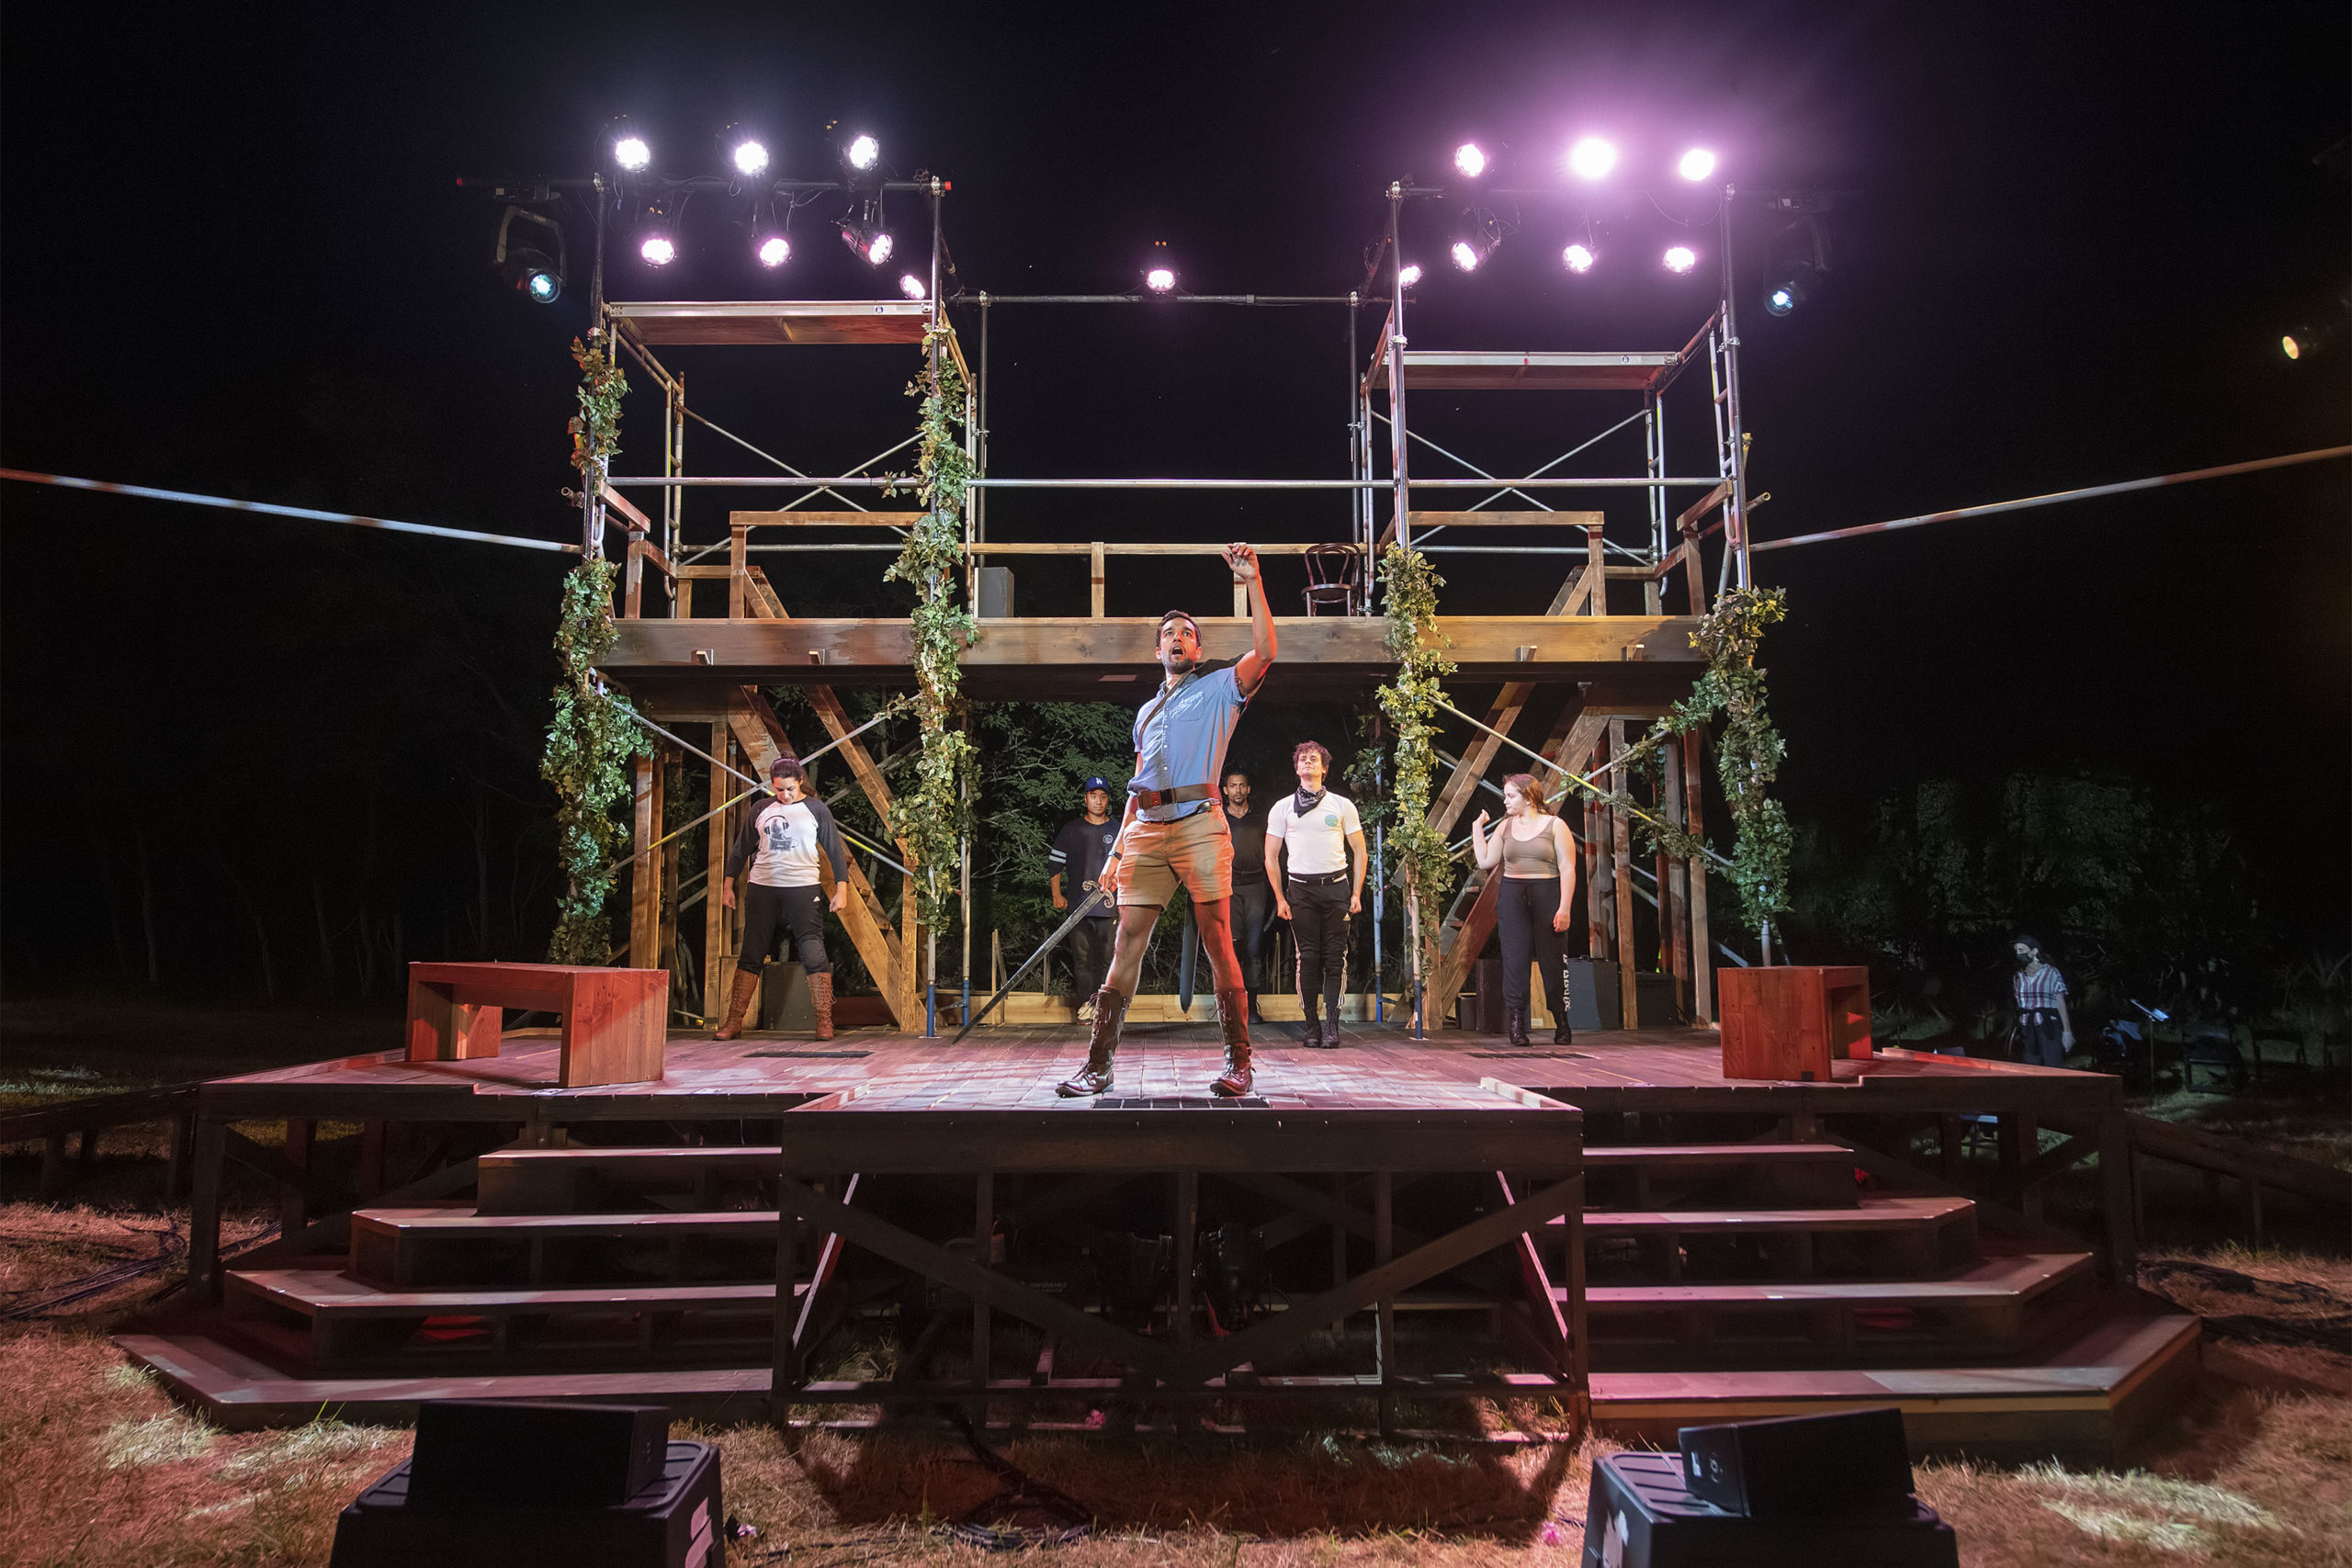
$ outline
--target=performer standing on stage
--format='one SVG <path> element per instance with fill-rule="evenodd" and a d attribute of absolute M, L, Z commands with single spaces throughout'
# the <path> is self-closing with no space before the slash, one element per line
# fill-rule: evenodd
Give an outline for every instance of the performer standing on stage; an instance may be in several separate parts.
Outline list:
<path fill-rule="evenodd" d="M 829 904 L 821 890 L 819 858 L 821 853 L 836 884 L 829 906 L 835 914 L 844 909 L 849 893 L 846 852 L 833 818 L 823 802 L 806 796 L 806 771 L 797 759 L 780 756 L 770 766 L 772 797 L 749 814 L 729 848 L 721 897 L 723 908 L 736 908 L 736 887 L 748 862 L 750 870 L 744 907 L 744 929 L 728 1014 L 715 1038 L 736 1039 L 779 927 L 793 940 L 809 983 L 818 1040 L 832 1039 L 832 975 L 823 939 L 823 915 Z"/>
<path fill-rule="evenodd" d="M 1502 951 L 1502 985 L 1509 1044 L 1529 1045 L 1531 957 L 1541 968 L 1546 1002 L 1555 1021 L 1553 1043 L 1565 1046 L 1571 1039 L 1564 987 L 1563 952 L 1559 938 L 1569 927 L 1576 883 L 1577 851 L 1574 840 L 1564 821 L 1550 812 L 1532 774 L 1515 773 L 1504 781 L 1505 818 L 1488 833 L 1488 814 L 1480 810 L 1472 828 L 1477 866 L 1491 873 L 1501 867 L 1498 918 Z"/>
<path fill-rule="evenodd" d="M 2064 1068 L 2066 1054 L 2075 1043 L 2067 1006 L 2067 987 L 2060 970 L 2047 962 L 2039 941 L 2022 934 L 2013 940 L 2012 950 L 2019 968 L 2012 982 L 2016 1007 L 2014 1029 L 2018 1061 L 2030 1065 Z"/>
<path fill-rule="evenodd" d="M 1133 732 L 1136 761 L 1119 835 L 1100 880 L 1118 897 L 1120 910 L 1111 974 L 1096 996 L 1089 1053 L 1083 1069 L 1057 1088 L 1063 1097 L 1102 1094 L 1110 1088 L 1120 1028 L 1159 912 L 1181 882 L 1190 895 L 1199 933 L 1215 972 L 1227 1069 L 1210 1087 L 1220 1097 L 1244 1096 L 1252 1086 L 1246 987 L 1233 949 L 1230 922 L 1232 840 L 1216 795 L 1226 749 L 1235 725 L 1276 658 L 1276 635 L 1253 547 L 1236 542 L 1222 552 L 1237 581 L 1247 582 L 1251 612 L 1253 649 L 1232 666 L 1201 674 L 1199 627 L 1185 611 L 1170 611 L 1159 623 L 1158 651 L 1164 673 L 1163 689 L 1139 714 Z"/>
<path fill-rule="evenodd" d="M 1297 792 L 1278 801 L 1269 809 L 1266 840 L 1278 917 L 1292 921 L 1297 953 L 1296 985 L 1306 1027 L 1302 1044 L 1329 1049 L 1340 1045 L 1340 1002 L 1351 917 L 1361 911 L 1361 891 L 1368 862 L 1359 813 L 1351 801 L 1323 787 L 1331 755 L 1319 742 L 1306 741 L 1294 749 Z M 1318 1023 L 1318 992 L 1329 1021 Z"/>
<path fill-rule="evenodd" d="M 1082 790 L 1083 816 L 1067 822 L 1057 836 L 1047 860 L 1052 869 L 1049 890 L 1054 908 L 1063 911 L 1095 890 L 1103 865 L 1119 830 L 1109 816 L 1110 793 L 1107 780 L 1100 776 L 1087 778 Z M 1083 1021 L 1090 1016 L 1086 1010 L 1108 974 L 1117 912 L 1115 904 L 1107 899 L 1073 929 L 1069 938 L 1072 975 L 1069 1003 Z M 1065 893 L 1064 876 L 1075 877 L 1074 893 Z"/>
<path fill-rule="evenodd" d="M 1249 997 L 1249 1015 L 1251 1022 L 1264 1022 L 1257 999 L 1264 983 L 1263 948 L 1272 895 L 1265 869 L 1266 810 L 1250 807 L 1251 784 L 1244 769 L 1227 768 L 1222 786 L 1227 826 L 1234 846 L 1231 902 L 1232 935 L 1236 954 L 1242 966 Z"/>

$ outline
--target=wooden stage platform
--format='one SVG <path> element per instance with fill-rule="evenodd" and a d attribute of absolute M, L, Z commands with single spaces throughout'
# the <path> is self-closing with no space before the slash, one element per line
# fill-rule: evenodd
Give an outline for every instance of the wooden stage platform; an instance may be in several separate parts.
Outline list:
<path fill-rule="evenodd" d="M 1110 1095 L 1066 1101 L 1053 1091 L 1084 1053 L 1078 1029 L 983 1029 L 959 1045 L 881 1032 L 673 1039 L 659 1083 L 560 1089 L 551 1036 L 514 1031 L 495 1059 L 420 1063 L 371 1055 L 220 1080 L 201 1090 L 190 1309 L 123 1336 L 130 1351 L 220 1420 L 255 1422 L 451 1395 L 652 1397 L 708 1413 L 963 1403 L 1026 1421 L 1061 1404 L 1205 1413 L 1279 1393 L 1374 1400 L 1382 1412 L 1460 1396 L 1555 1398 L 1618 1433 L 1656 1438 L 1688 1421 L 1895 1402 L 1922 1446 L 2002 1453 L 2108 1453 L 2163 1411 L 2196 1364 L 2197 1324 L 2135 1292 L 2129 1158 L 2099 1159 L 2099 1235 L 2079 1240 L 2044 1224 L 2038 1198 L 2047 1179 L 2122 1143 L 2121 1086 L 2099 1075 L 1883 1051 L 1815 1084 L 1725 1081 L 1711 1031 L 1617 1031 L 1515 1051 L 1498 1037 L 1351 1026 L 1339 1050 L 1301 1048 L 1294 1024 L 1257 1028 L 1258 1093 L 1232 1103 L 1206 1092 L 1221 1061 L 1212 1025 L 1133 1027 Z M 286 1239 L 224 1264 L 216 1241 L 224 1156 L 286 1192 Z M 831 1335 L 896 1325 L 903 1359 L 890 1379 L 818 1375 Z M 304 1162 L 320 1122 L 364 1127 L 358 1198 L 322 1193 Z M 423 1175 L 389 1192 L 380 1169 L 388 1138 Z M 282 1152 L 232 1125 L 284 1121 Z"/>

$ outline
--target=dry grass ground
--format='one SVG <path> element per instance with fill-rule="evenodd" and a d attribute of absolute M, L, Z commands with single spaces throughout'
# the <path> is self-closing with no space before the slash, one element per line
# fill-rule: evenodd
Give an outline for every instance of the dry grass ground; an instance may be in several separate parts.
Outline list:
<path fill-rule="evenodd" d="M 1580 1548 L 1590 1461 L 1606 1445 L 1497 1447 L 1312 1438 L 1248 1442 L 1204 1434 L 1188 1438 L 1035 1437 L 998 1445 L 1034 1483 L 1078 1500 L 1096 1521 L 1084 1538 L 1020 1554 L 1073 1568 L 1121 1565 L 1567 1564 Z M 0 1561 L 11 1564 L 323 1564 L 339 1507 L 407 1450 L 408 1433 L 323 1418 L 288 1431 L 220 1433 L 177 1407 L 103 1337 L 121 1308 L 156 1287 L 152 1278 L 64 1317 L 0 1328 Z M 2236 1564 L 2352 1567 L 2352 1358 L 2311 1348 L 2222 1343 L 2192 1405 L 2125 1472 L 1927 1464 L 1917 1472 L 1921 1495 L 1955 1524 L 1969 1568 Z M 721 1446 L 729 1511 L 759 1531 L 735 1544 L 729 1562 L 814 1565 L 1003 1561 L 1007 1555 L 957 1540 L 944 1528 L 964 1518 L 1036 1530 L 1058 1525 L 1048 1511 L 1007 1503 L 1002 1477 L 948 1435 L 798 1433 L 746 1426 L 695 1433 Z M 0 1309 L 151 1247 L 160 1215 L 0 1206 Z M 2240 1250 L 2193 1255 L 2197 1260 L 2267 1280 L 2311 1281 L 2352 1300 L 2352 1261 Z M 2209 1283 L 2196 1304 L 2218 1314 L 2250 1310 L 2249 1301 Z"/>

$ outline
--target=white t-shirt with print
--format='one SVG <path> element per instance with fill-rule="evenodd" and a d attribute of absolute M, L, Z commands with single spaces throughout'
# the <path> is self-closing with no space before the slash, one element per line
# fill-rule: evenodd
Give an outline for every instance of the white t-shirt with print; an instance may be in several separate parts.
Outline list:
<path fill-rule="evenodd" d="M 820 886 L 816 818 L 806 803 L 786 803 L 772 800 L 761 808 L 755 819 L 759 850 L 749 872 L 749 882 L 764 886 L 802 887 Z"/>
<path fill-rule="evenodd" d="M 1363 831 L 1357 807 L 1344 796 L 1328 791 L 1314 811 L 1302 819 L 1295 812 L 1295 795 L 1282 795 L 1269 810 L 1266 831 L 1269 844 L 1278 841 L 1283 843 L 1286 874 L 1314 875 L 1349 869 L 1347 835 Z"/>

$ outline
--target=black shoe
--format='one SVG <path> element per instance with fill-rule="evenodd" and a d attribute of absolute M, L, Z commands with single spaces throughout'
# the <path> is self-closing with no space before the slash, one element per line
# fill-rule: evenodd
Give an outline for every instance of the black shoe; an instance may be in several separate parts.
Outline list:
<path fill-rule="evenodd" d="M 1250 1023 L 1262 1024 L 1266 1022 L 1260 1007 L 1259 996 L 1254 990 L 1249 993 L 1248 1014 Z"/>
<path fill-rule="evenodd" d="M 1304 1032 L 1299 1043 L 1303 1048 L 1322 1048 L 1325 1043 L 1322 1034 L 1322 1027 L 1319 1021 L 1309 1018 L 1305 1023 Z"/>
<path fill-rule="evenodd" d="M 1554 1046 L 1565 1048 L 1572 1043 L 1572 1031 L 1569 1025 L 1565 1022 L 1555 1024 L 1553 1035 L 1552 1043 Z"/>

